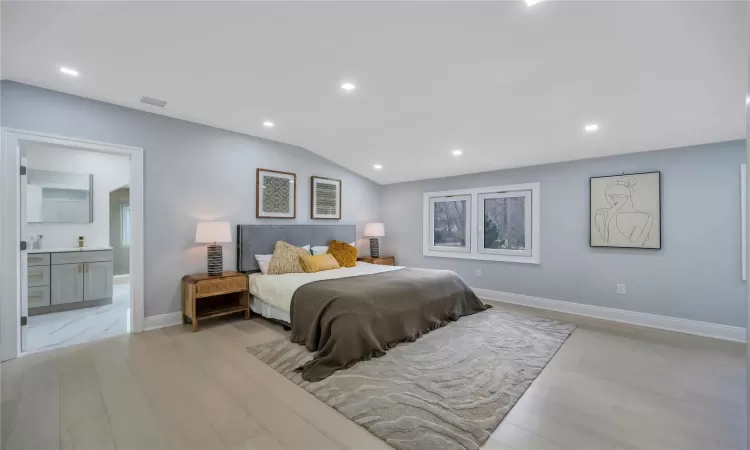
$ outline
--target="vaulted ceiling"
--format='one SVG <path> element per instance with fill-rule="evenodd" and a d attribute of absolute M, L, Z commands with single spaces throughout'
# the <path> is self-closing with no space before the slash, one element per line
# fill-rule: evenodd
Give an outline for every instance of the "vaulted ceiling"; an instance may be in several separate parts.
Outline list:
<path fill-rule="evenodd" d="M 494 2 L 2 2 L 2 78 L 13 80 L 301 146 L 380 183 L 387 183 L 744 138 L 749 35 L 747 2 L 580 2 L 546 1 L 530 7 L 520 1 Z M 144 95 L 167 101 L 163 109 L 138 102 Z M 78 78 L 60 73 L 60 66 L 77 69 Z M 340 89 L 345 81 L 357 86 L 351 92 Z M 584 125 L 598 124 L 597 132 L 586 133 Z"/>

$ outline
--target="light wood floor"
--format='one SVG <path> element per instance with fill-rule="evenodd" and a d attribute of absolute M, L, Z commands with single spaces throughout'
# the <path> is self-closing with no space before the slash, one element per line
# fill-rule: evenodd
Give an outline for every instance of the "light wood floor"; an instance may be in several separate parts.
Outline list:
<path fill-rule="evenodd" d="M 180 449 L 211 450 L 287 450 L 388 449 L 387 445 L 246 353 L 244 347 L 286 336 L 280 328 L 262 319 L 234 320 L 215 323 L 195 334 L 180 326 L 34 354 L 2 364 L 2 449 L 44 450 L 48 449 L 135 450 Z M 745 423 L 745 366 L 743 345 L 578 318 L 580 325 L 482 448 L 500 450 L 655 450 L 688 449 L 703 450 L 744 449 Z M 525 312 L 570 320 L 574 317 L 523 309 Z"/>

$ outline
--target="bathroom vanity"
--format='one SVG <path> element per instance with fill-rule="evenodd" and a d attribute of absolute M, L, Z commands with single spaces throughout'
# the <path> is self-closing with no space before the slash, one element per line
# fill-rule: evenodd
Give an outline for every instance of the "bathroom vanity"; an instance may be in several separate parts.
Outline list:
<path fill-rule="evenodd" d="M 28 299 L 29 315 L 37 315 L 60 311 L 108 304 L 112 302 L 113 292 L 113 249 L 109 247 L 85 247 L 83 248 L 51 249 L 33 249 L 28 251 Z"/>

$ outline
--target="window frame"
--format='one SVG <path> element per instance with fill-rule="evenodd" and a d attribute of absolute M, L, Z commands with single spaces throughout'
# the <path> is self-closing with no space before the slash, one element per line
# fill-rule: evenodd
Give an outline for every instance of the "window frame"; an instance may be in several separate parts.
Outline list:
<path fill-rule="evenodd" d="M 427 192 L 423 193 L 423 256 L 491 261 L 509 262 L 531 264 L 540 264 L 541 256 L 540 224 L 541 220 L 541 201 L 540 182 L 513 185 L 495 186 L 467 189 L 459 189 L 447 191 Z M 484 216 L 484 205 L 479 205 L 480 197 L 499 193 L 510 194 L 505 196 L 519 196 L 511 194 L 521 191 L 529 191 L 529 196 L 531 203 L 530 208 L 526 208 L 527 215 L 526 220 L 530 222 L 530 233 L 531 245 L 529 249 L 524 251 L 505 250 L 488 252 L 483 246 Z M 433 220 L 434 202 L 430 199 L 453 198 L 462 196 L 470 196 L 470 202 L 468 218 L 471 226 L 467 228 L 471 244 L 469 252 L 436 247 L 432 246 L 434 230 L 432 226 Z"/>
<path fill-rule="evenodd" d="M 471 219 L 473 210 L 472 205 L 472 198 L 468 195 L 457 195 L 453 196 L 438 196 L 430 197 L 428 207 L 430 210 L 428 228 L 429 226 L 428 247 L 430 251 L 438 252 L 461 253 L 470 253 L 472 248 L 471 241 L 472 220 Z M 466 200 L 465 228 L 466 232 L 466 245 L 462 247 L 454 247 L 436 246 L 434 243 L 434 213 L 434 204 L 439 202 L 454 201 L 461 201 Z"/>
<path fill-rule="evenodd" d="M 532 233 L 533 195 L 531 190 L 511 190 L 513 191 L 487 192 L 477 194 L 477 198 L 478 208 L 477 213 L 478 229 L 477 252 L 482 254 L 503 255 L 530 257 L 532 254 L 532 250 L 534 241 Z M 527 245 L 524 250 L 494 249 L 489 249 L 484 246 L 484 211 L 486 199 L 507 198 L 517 198 L 519 197 L 525 197 L 525 222 L 524 226 L 525 230 L 525 237 L 531 245 Z"/>

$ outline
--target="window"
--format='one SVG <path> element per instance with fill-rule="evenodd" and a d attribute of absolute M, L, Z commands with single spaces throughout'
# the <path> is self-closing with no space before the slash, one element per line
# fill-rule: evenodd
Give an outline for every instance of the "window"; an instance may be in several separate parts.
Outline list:
<path fill-rule="evenodd" d="M 464 195 L 451 197 L 435 197 L 430 199 L 430 208 L 432 213 L 430 217 L 430 249 L 435 251 L 454 252 L 471 252 L 469 236 L 471 196 Z"/>
<path fill-rule="evenodd" d="M 120 222 L 120 227 L 121 247 L 129 247 L 131 240 L 131 224 L 130 209 L 129 205 L 122 205 L 121 208 Z"/>
<path fill-rule="evenodd" d="M 424 194 L 424 224 L 425 228 L 423 254 L 429 256 L 530 263 L 539 263 L 540 246 L 539 237 L 540 225 L 539 182 L 519 185 L 501 186 Z"/>

